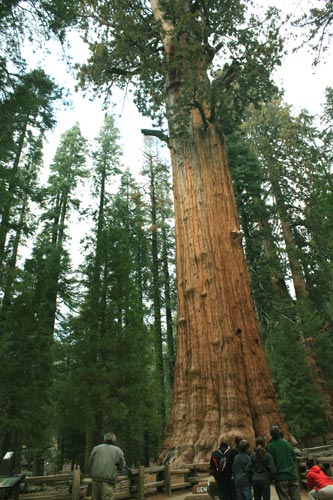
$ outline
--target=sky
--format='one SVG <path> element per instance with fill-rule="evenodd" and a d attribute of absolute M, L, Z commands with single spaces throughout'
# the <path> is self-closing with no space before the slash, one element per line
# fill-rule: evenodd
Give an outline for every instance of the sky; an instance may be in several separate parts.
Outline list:
<path fill-rule="evenodd" d="M 287 103 L 293 106 L 296 114 L 304 107 L 312 114 L 320 113 L 325 97 L 325 88 L 333 85 L 332 73 L 329 69 L 327 61 L 323 61 L 314 68 L 312 64 L 312 56 L 306 48 L 295 53 L 289 54 L 284 60 L 282 66 L 277 69 L 275 79 L 279 86 L 285 90 L 284 98 Z M 90 140 L 96 137 L 103 122 L 105 112 L 102 108 L 102 101 L 97 99 L 93 101 L 83 96 L 81 92 L 74 92 L 75 80 L 67 73 L 65 65 L 61 65 L 49 72 L 59 83 L 69 87 L 73 92 L 72 100 L 73 105 L 66 109 L 59 109 L 57 113 L 57 127 L 47 135 L 48 145 L 46 149 L 46 164 L 51 161 L 62 133 L 69 129 L 75 122 L 79 123 L 83 136 Z M 143 136 L 140 132 L 141 128 L 152 128 L 150 120 L 141 116 L 128 96 L 116 91 L 117 98 L 114 106 L 111 110 L 115 116 L 117 125 L 120 130 L 124 152 L 124 163 L 130 167 L 136 157 L 135 150 L 139 161 L 143 142 Z"/>
<path fill-rule="evenodd" d="M 105 116 L 102 99 L 88 97 L 84 97 L 82 91 L 75 91 L 76 84 L 75 75 L 70 69 L 67 63 L 62 59 L 63 53 L 59 44 L 51 41 L 46 44 L 43 51 L 33 52 L 29 44 L 25 47 L 24 54 L 32 67 L 40 66 L 62 87 L 70 94 L 68 99 L 69 105 L 65 106 L 58 103 L 56 113 L 57 125 L 52 131 L 48 132 L 46 138 L 47 142 L 44 148 L 44 162 L 47 166 L 51 163 L 59 143 L 62 134 L 78 122 L 83 136 L 90 141 L 97 137 Z M 141 117 L 135 106 L 131 101 L 129 96 L 115 89 L 115 102 L 109 110 L 115 116 L 117 125 L 121 132 L 121 142 L 124 152 L 124 164 L 129 167 L 136 159 L 140 160 L 140 152 L 142 148 L 142 135 L 139 130 L 144 127 L 151 128 L 150 120 Z M 70 53 L 75 63 L 85 62 L 88 52 L 78 36 L 74 34 L 70 37 L 71 49 Z"/>
<path fill-rule="evenodd" d="M 51 163 L 59 143 L 62 134 L 78 121 L 83 136 L 90 141 L 96 138 L 103 123 L 105 112 L 102 108 L 102 101 L 97 99 L 92 100 L 84 97 L 81 92 L 74 92 L 75 82 L 74 75 L 70 73 L 68 65 L 61 59 L 62 53 L 60 47 L 52 42 L 44 48 L 50 52 L 45 58 L 41 51 L 34 53 L 28 44 L 25 48 L 25 53 L 31 63 L 32 67 L 42 66 L 48 74 L 56 80 L 59 85 L 69 89 L 71 93 L 72 106 L 65 108 L 59 108 L 56 114 L 57 122 L 55 129 L 47 134 L 47 142 L 44 148 L 44 160 L 45 168 L 41 180 L 46 182 L 48 173 L 48 167 Z M 289 53 L 284 59 L 282 66 L 277 69 L 275 76 L 276 83 L 285 90 L 285 101 L 292 106 L 296 114 L 304 107 L 312 114 L 320 114 L 325 95 L 325 87 L 333 86 L 332 73 L 329 69 L 329 63 L 332 59 L 332 50 L 321 60 L 319 65 L 313 68 L 313 60 L 314 56 L 306 46 L 295 53 L 292 52 L 293 45 L 288 45 Z M 116 92 L 117 98 L 113 108 L 109 110 L 113 113 L 120 132 L 123 151 L 123 165 L 129 168 L 133 174 L 137 176 L 142 167 L 143 136 L 140 128 L 152 128 L 150 121 L 140 116 L 129 96 Z M 303 8 L 307 9 L 312 0 L 260 0 L 263 8 L 274 5 L 282 10 L 281 20 L 286 12 L 294 11 L 295 15 L 300 15 Z M 74 62 L 84 62 L 88 53 L 77 35 L 71 37 L 72 50 L 71 54 Z M 82 222 L 75 221 L 75 228 L 72 232 L 73 248 L 79 248 L 80 239 L 87 229 Z M 83 198 L 87 198 L 90 194 L 86 193 Z M 76 254 L 75 261 L 80 258 Z"/>
<path fill-rule="evenodd" d="M 58 110 L 57 115 L 58 124 L 54 130 L 47 135 L 47 144 L 45 148 L 45 163 L 50 164 L 58 146 L 61 134 L 78 122 L 82 133 L 88 140 L 92 140 L 96 137 L 103 122 L 104 112 L 101 100 L 91 100 L 83 97 L 82 92 L 74 93 L 75 79 L 65 62 L 61 62 L 61 50 L 54 42 L 47 47 L 51 53 L 43 60 L 39 51 L 34 55 L 29 44 L 26 48 L 26 52 L 32 65 L 42 64 L 46 71 L 61 85 L 70 89 L 72 93 L 72 107 Z M 288 45 L 289 53 L 285 58 L 281 67 L 277 69 L 275 79 L 279 86 L 285 89 L 285 101 L 293 106 L 296 114 L 304 107 L 312 114 L 320 113 L 324 98 L 326 87 L 333 84 L 329 63 L 332 59 L 332 51 L 314 68 L 312 64 L 314 56 L 306 46 L 295 53 L 291 53 L 292 45 Z M 112 110 L 121 133 L 124 155 L 123 164 L 133 169 L 138 169 L 137 165 L 141 163 L 141 152 L 143 148 L 143 136 L 140 132 L 141 128 L 152 128 L 149 120 L 141 117 L 129 97 L 117 92 L 115 106 Z M 313 0 L 259 0 L 264 9 L 273 4 L 282 10 L 282 19 L 285 12 L 290 12 L 299 15 L 303 9 L 307 10 Z M 71 39 L 72 49 L 71 54 L 75 62 L 84 62 L 88 54 L 78 36 L 73 35 Z"/>

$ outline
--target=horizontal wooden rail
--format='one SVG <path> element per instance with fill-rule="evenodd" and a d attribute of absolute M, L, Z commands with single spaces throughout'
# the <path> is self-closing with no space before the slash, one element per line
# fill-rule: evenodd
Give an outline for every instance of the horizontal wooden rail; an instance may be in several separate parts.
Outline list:
<path fill-rule="evenodd" d="M 144 483 L 145 488 L 154 488 L 158 487 L 165 486 L 165 481 L 163 480 L 159 481 L 150 483 Z"/>
<path fill-rule="evenodd" d="M 188 474 L 192 471 L 191 470 L 190 468 L 184 468 L 182 469 L 171 469 L 171 474 L 174 475 L 181 475 Z"/>
<path fill-rule="evenodd" d="M 20 494 L 20 498 L 24 498 L 24 500 L 45 500 L 43 499 L 52 500 L 70 500 L 72 499 L 72 495 L 68 493 L 69 494 L 58 494 L 60 493 L 55 494 L 50 493 L 46 493 L 44 494 L 33 495 L 31 494 Z"/>
<path fill-rule="evenodd" d="M 53 475 L 37 476 L 26 476 L 24 480 L 27 483 L 38 484 L 51 483 L 67 481 L 72 481 L 73 477 L 73 473 L 68 473 L 64 474 Z"/>
<path fill-rule="evenodd" d="M 183 482 L 181 483 L 175 483 L 171 485 L 172 489 L 184 489 L 188 488 L 192 486 L 192 483 L 190 482 Z"/>
<path fill-rule="evenodd" d="M 209 475 L 209 461 L 195 464 L 185 464 L 179 467 L 174 467 L 169 464 L 161 466 L 130 468 L 128 475 L 119 475 L 118 482 L 115 493 L 115 500 L 126 500 L 130 499 L 139 500 L 144 500 L 146 494 L 151 494 L 153 490 L 160 493 L 164 493 L 167 496 L 171 496 L 173 491 L 180 490 L 190 489 L 199 483 L 206 482 Z M 83 500 L 87 492 L 91 490 L 92 479 L 81 474 L 80 469 L 75 469 L 73 473 L 44 476 L 25 477 L 25 481 L 28 485 L 33 484 L 41 485 L 43 484 L 70 483 L 72 488 L 71 494 L 60 493 L 39 492 L 34 495 L 29 493 L 20 495 L 20 500 Z M 305 485 L 306 457 L 298 457 L 299 474 L 300 484 Z M 313 454 L 316 461 L 321 465 L 325 463 L 333 466 L 333 456 L 321 456 Z"/>
<path fill-rule="evenodd" d="M 319 463 L 326 463 L 332 465 L 333 465 L 333 456 L 319 456 L 321 457 L 316 457 L 316 461 Z"/>

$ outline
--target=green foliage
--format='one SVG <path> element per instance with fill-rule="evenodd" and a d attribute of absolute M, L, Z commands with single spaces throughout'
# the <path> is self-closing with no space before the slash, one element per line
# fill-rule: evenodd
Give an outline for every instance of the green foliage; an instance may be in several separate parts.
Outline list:
<path fill-rule="evenodd" d="M 314 436 L 323 435 L 327 432 L 327 424 L 326 417 L 328 409 L 328 401 L 313 380 L 313 375 L 307 363 L 303 345 L 295 331 L 287 321 L 280 320 L 279 324 L 273 325 L 266 344 L 266 350 L 274 383 L 281 408 L 290 432 L 306 444 L 306 440 Z"/>
<path fill-rule="evenodd" d="M 246 257 L 249 265 L 255 303 L 280 404 L 289 425 L 297 437 L 309 438 L 311 434 L 308 423 L 311 418 L 310 400 L 307 391 L 320 397 L 315 405 L 320 409 L 320 425 L 329 428 L 332 410 L 331 401 L 332 373 L 329 360 L 332 350 L 330 338 L 331 320 L 326 308 L 331 288 L 331 239 L 328 235 L 332 226 L 328 210 L 331 190 L 327 188 L 329 162 L 325 153 L 325 141 L 320 142 L 321 135 L 310 116 L 304 110 L 297 118 L 291 114 L 291 109 L 276 100 L 261 107 L 248 109 L 239 131 L 228 136 L 228 150 L 242 226 L 244 232 Z M 296 300 L 292 300 L 293 291 L 290 287 L 290 279 L 295 280 L 295 267 L 298 263 L 303 272 L 303 279 L 308 291 L 308 296 L 298 296 L 295 281 Z M 303 353 L 301 362 L 290 374 L 282 367 L 293 365 L 295 352 Z M 298 409 L 304 400 L 303 416 Z M 329 126 L 324 133 L 325 138 L 329 138 Z M 285 363 L 288 349 L 291 355 Z M 301 371 L 305 363 L 307 372 Z M 327 225 L 326 230 L 322 230 L 322 224 Z M 301 383 L 304 376 L 307 381 Z"/>
<path fill-rule="evenodd" d="M 181 81 L 184 95 L 184 112 L 197 103 L 210 102 L 212 107 L 211 120 L 228 120 L 231 113 L 237 114 L 244 103 L 252 102 L 268 91 L 271 69 L 278 63 L 281 55 L 282 43 L 278 33 L 278 13 L 272 9 L 268 12 L 264 22 L 246 14 L 246 3 L 241 1 L 200 3 L 189 4 L 183 1 L 161 3 L 172 24 L 170 35 L 175 40 L 183 40 L 181 51 L 176 45 L 171 59 L 162 44 L 160 27 L 147 3 L 139 0 L 130 3 L 126 0 L 86 3 L 78 24 L 84 29 L 91 53 L 88 63 L 81 66 L 79 74 L 81 86 L 86 89 L 92 85 L 94 93 L 110 92 L 114 84 L 124 89 L 133 82 L 134 101 L 141 113 L 153 117 L 159 124 L 164 112 L 166 87 Z M 86 21 L 92 16 L 99 25 L 98 33 Z M 207 85 L 205 73 L 210 76 L 213 85 Z"/>
<path fill-rule="evenodd" d="M 6 246 L 9 237 L 15 234 L 15 229 L 23 213 L 23 205 L 26 212 L 30 201 L 36 201 L 38 197 L 37 182 L 37 175 L 42 159 L 42 141 L 45 136 L 45 132 L 54 126 L 54 103 L 60 96 L 59 89 L 51 79 L 41 70 L 36 70 L 14 79 L 12 87 L 0 105 L 0 109 L 3 125 L 1 129 L 0 140 L 1 151 L 0 156 L 0 171 L 1 187 L 0 212 L 1 216 L 0 229 L 0 267 L 5 258 Z M 29 233 L 21 221 L 21 228 L 25 235 Z"/>
<path fill-rule="evenodd" d="M 78 317 L 73 319 L 71 339 L 72 349 L 72 360 L 68 380 L 69 388 L 79 384 L 81 393 L 77 396 L 76 407 L 81 407 L 81 443 L 86 447 L 86 460 L 92 446 L 100 441 L 103 433 L 112 428 L 118 436 L 119 444 L 124 448 L 128 463 L 145 462 L 145 452 L 143 446 L 145 431 L 156 432 L 158 419 L 154 409 L 156 397 L 153 381 L 152 351 L 149 330 L 144 322 L 145 306 L 143 302 L 146 287 L 144 275 L 147 241 L 144 235 L 140 202 L 138 190 L 129 174 L 124 173 L 119 189 L 105 215 L 104 226 L 108 243 L 101 253 L 98 262 L 100 269 L 99 287 L 96 288 L 95 271 L 98 240 L 95 245 L 95 250 L 87 259 L 85 267 L 86 281 L 86 289 Z M 61 423 L 64 429 L 63 440 L 69 434 L 67 420 Z M 69 440 L 64 447 L 67 452 L 73 453 L 73 449 L 68 448 Z M 67 408 L 66 415 L 71 411 Z M 82 441 L 84 435 L 85 445 Z"/>
<path fill-rule="evenodd" d="M 301 17 L 295 20 L 293 24 L 299 28 L 305 29 L 304 44 L 308 44 L 315 53 L 314 63 L 317 64 L 321 58 L 323 53 L 329 49 L 333 34 L 332 24 L 333 16 L 333 6 L 331 1 L 323 2 L 316 0 L 316 6 L 311 6 L 308 12 L 304 13 Z"/>
<path fill-rule="evenodd" d="M 93 445 L 100 442 L 104 433 L 111 429 L 115 432 L 129 464 L 148 463 L 156 454 L 156 442 L 159 437 L 160 422 L 158 412 L 159 391 L 155 384 L 156 372 L 154 360 L 153 339 L 149 325 L 150 275 L 149 241 L 146 226 L 146 208 L 139 188 L 128 171 L 122 174 L 117 192 L 112 194 L 120 160 L 119 135 L 113 119 L 110 115 L 105 121 L 92 152 L 93 166 L 93 205 L 90 212 L 95 224 L 84 242 L 88 250 L 81 270 L 80 297 L 77 303 L 78 312 L 62 324 L 62 331 L 56 346 L 55 383 L 52 390 L 54 401 L 54 418 L 52 424 L 59 439 L 59 466 L 66 460 L 73 460 L 84 468 Z"/>

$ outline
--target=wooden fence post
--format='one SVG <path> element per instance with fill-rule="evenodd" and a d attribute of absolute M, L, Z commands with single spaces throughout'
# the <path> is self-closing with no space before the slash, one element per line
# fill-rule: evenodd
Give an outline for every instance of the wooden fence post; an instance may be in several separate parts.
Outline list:
<path fill-rule="evenodd" d="M 79 500 L 80 492 L 81 475 L 79 466 L 76 466 L 73 471 L 72 490 L 72 500 Z"/>
<path fill-rule="evenodd" d="M 165 493 L 169 496 L 171 496 L 172 491 L 171 484 L 171 467 L 169 463 L 167 463 L 166 465 L 165 463 L 164 473 L 165 491 Z"/>
<path fill-rule="evenodd" d="M 145 471 L 145 467 L 143 466 L 139 466 L 138 486 L 138 500 L 144 500 L 144 483 Z"/>

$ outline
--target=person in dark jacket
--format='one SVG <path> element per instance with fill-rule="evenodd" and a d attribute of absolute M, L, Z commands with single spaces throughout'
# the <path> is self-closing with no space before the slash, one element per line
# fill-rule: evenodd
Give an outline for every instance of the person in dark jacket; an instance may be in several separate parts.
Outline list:
<path fill-rule="evenodd" d="M 319 466 L 315 464 L 314 459 L 308 457 L 307 463 L 308 471 L 306 476 L 307 478 L 307 487 L 309 491 L 309 496 L 310 500 L 333 500 L 333 480 L 325 474 L 325 473 Z"/>
<path fill-rule="evenodd" d="M 123 451 L 115 445 L 116 437 L 112 432 L 105 434 L 103 443 L 93 448 L 90 455 L 89 464 L 90 472 L 92 479 L 92 500 L 112 500 L 114 495 L 115 485 L 117 481 L 118 471 L 121 471 L 125 469 L 125 461 Z"/>
<path fill-rule="evenodd" d="M 266 451 L 265 444 L 265 439 L 260 436 L 255 439 L 256 447 L 251 457 L 246 469 L 252 484 L 254 496 L 254 500 L 270 500 L 270 483 L 275 477 L 275 465 L 271 454 Z"/>
<path fill-rule="evenodd" d="M 293 446 L 286 440 L 281 437 L 281 429 L 276 425 L 272 425 L 269 430 L 272 439 L 267 445 L 266 450 L 272 455 L 276 469 L 275 482 L 275 487 L 279 500 L 301 500 L 300 488 L 296 471 L 296 456 Z"/>
<path fill-rule="evenodd" d="M 220 500 L 236 500 L 236 496 L 234 483 L 232 479 L 232 465 L 235 454 L 235 451 L 230 448 L 227 442 L 222 440 L 218 449 L 214 451 L 211 456 L 210 463 L 210 473 L 215 479 L 217 483 L 218 487 Z M 220 466 L 221 460 L 225 460 L 225 466 L 222 472 Z"/>
<path fill-rule="evenodd" d="M 240 450 L 239 449 L 240 442 L 242 441 L 242 437 L 238 435 L 236 437 L 235 435 L 234 442 L 235 444 L 234 449 L 235 455 L 239 453 Z"/>
<path fill-rule="evenodd" d="M 245 440 L 241 440 L 239 444 L 239 451 L 235 457 L 233 461 L 232 470 L 232 474 L 234 479 L 236 492 L 236 500 L 252 500 L 251 482 L 250 481 L 246 469 L 250 459 L 250 456 L 248 452 L 249 448 L 249 442 Z"/>

